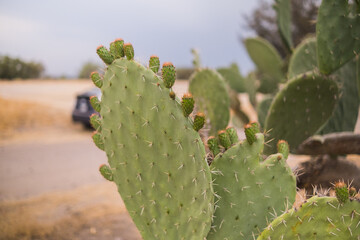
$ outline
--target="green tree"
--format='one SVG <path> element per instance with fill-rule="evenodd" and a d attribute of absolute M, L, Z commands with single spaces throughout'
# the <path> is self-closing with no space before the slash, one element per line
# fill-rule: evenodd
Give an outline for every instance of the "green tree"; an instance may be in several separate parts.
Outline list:
<path fill-rule="evenodd" d="M 0 79 L 8 79 L 10 80 L 16 78 L 28 79 L 29 78 L 39 78 L 44 71 L 45 70 L 44 66 L 40 63 L 31 61 L 30 62 L 26 62 L 18 58 L 12 58 L 8 56 L 0 56 Z"/>
<path fill-rule="evenodd" d="M 97 64 L 92 62 L 86 62 L 82 67 L 79 73 L 78 78 L 86 79 L 89 78 L 91 73 L 95 71 L 97 71 L 102 68 Z"/>

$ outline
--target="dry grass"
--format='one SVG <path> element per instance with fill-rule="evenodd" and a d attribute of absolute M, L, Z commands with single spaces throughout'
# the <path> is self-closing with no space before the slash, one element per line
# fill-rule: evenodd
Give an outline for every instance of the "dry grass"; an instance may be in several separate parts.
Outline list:
<path fill-rule="evenodd" d="M 113 185 L 107 183 L 94 186 L 90 186 L 64 193 L 50 194 L 35 198 L 21 201 L 0 203 L 0 239 L 14 240 L 17 239 L 25 240 L 38 239 L 52 240 L 73 239 L 107 239 L 140 240 L 140 236 L 125 209 Z"/>
<path fill-rule="evenodd" d="M 54 128 L 68 128 L 71 124 L 70 114 L 66 115 L 48 106 L 28 101 L 12 100 L 5 99 L 0 97 L 0 138 L 9 138 L 13 137 L 22 132 L 31 131 L 35 129 Z"/>

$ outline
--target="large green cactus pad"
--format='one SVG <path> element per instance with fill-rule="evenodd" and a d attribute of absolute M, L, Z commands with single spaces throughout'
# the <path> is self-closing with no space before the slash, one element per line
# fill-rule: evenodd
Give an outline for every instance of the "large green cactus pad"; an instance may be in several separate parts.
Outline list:
<path fill-rule="evenodd" d="M 259 235 L 263 229 L 267 226 L 267 222 L 271 221 L 275 216 L 292 207 L 296 193 L 296 187 L 295 178 L 290 169 L 287 165 L 282 154 L 277 154 L 269 156 L 264 162 L 261 156 L 264 143 L 264 138 L 263 134 L 257 133 L 255 142 L 251 144 L 246 140 L 235 145 L 226 151 L 223 155 L 219 154 L 212 163 L 211 168 L 213 170 L 214 188 L 215 193 L 220 196 L 216 204 L 213 226 L 207 238 L 209 240 L 216 239 L 252 239 Z"/>
<path fill-rule="evenodd" d="M 354 3 L 350 5 L 347 0 L 327 0 L 322 2 L 319 11 L 317 23 L 316 27 L 318 59 L 320 71 L 325 74 L 329 74 L 333 72 L 360 53 L 360 15 L 357 9 L 357 13 L 355 8 L 359 9 L 359 3 Z"/>
<path fill-rule="evenodd" d="M 259 237 L 258 240 L 269 240 L 290 239 L 309 240 L 332 239 L 337 240 L 344 239 L 348 240 L 352 239 L 355 240 L 360 239 L 360 203 L 356 200 L 348 201 L 342 205 L 341 205 L 335 197 L 313 197 L 303 204 L 299 210 L 295 210 L 293 209 L 275 219 Z"/>
<path fill-rule="evenodd" d="M 245 80 L 241 74 L 239 68 L 236 63 L 232 63 L 229 68 L 220 68 L 216 70 L 222 75 L 224 79 L 229 85 L 233 90 L 239 93 L 244 92 L 246 91 L 245 86 Z"/>
<path fill-rule="evenodd" d="M 335 82 L 320 76 L 310 74 L 299 76 L 289 81 L 285 86 L 275 97 L 269 110 L 265 123 L 265 130 L 271 130 L 270 137 L 275 139 L 269 143 L 269 147 L 265 151 L 270 153 L 274 151 L 274 147 L 278 140 L 283 139 L 288 142 L 292 150 L 295 150 L 300 143 L 318 131 L 321 127 L 330 117 L 333 112 L 338 96 L 338 88 Z"/>
<path fill-rule="evenodd" d="M 318 68 L 317 58 L 316 51 L 316 38 L 311 37 L 304 40 L 297 46 L 295 50 L 290 59 L 288 71 L 288 76 L 290 79 L 294 77 L 299 74 L 305 73 L 309 71 L 312 71 Z"/>
<path fill-rule="evenodd" d="M 129 212 L 144 239 L 203 239 L 209 230 L 213 208 L 213 193 L 211 183 L 211 175 L 205 159 L 205 149 L 197 132 L 193 130 L 192 123 L 189 118 L 184 117 L 183 112 L 178 100 L 174 100 L 169 97 L 170 90 L 165 87 L 163 81 L 150 70 L 132 60 L 123 59 L 116 60 L 109 65 L 105 74 L 102 89 L 101 113 L 102 119 L 102 133 L 106 152 L 115 182 Z"/>
<path fill-rule="evenodd" d="M 262 38 L 258 37 L 256 38 L 249 38 L 245 39 L 244 43 L 248 53 L 251 58 L 260 72 L 264 77 L 260 80 L 272 82 L 275 81 L 275 83 L 282 82 L 285 78 L 282 68 L 283 68 L 283 62 L 280 55 L 272 45 L 266 40 Z"/>
<path fill-rule="evenodd" d="M 277 23 L 281 36 L 285 43 L 288 48 L 290 49 L 293 47 L 291 31 L 291 1 L 289 0 L 275 0 L 274 9 L 276 10 L 277 14 Z"/>
<path fill-rule="evenodd" d="M 211 127 L 210 132 L 211 135 L 215 135 L 217 131 L 226 127 L 229 121 L 230 115 L 230 99 L 227 91 L 227 87 L 225 82 L 221 75 L 215 71 L 210 69 L 202 69 L 196 71 L 190 78 L 189 90 L 195 98 L 196 105 L 201 112 L 204 112 L 207 118 L 210 122 Z"/>
<path fill-rule="evenodd" d="M 356 61 L 352 60 L 343 66 L 333 74 L 331 76 L 334 80 L 338 82 L 340 86 L 340 95 L 338 103 L 333 114 L 324 127 L 319 134 L 325 134 L 335 132 L 354 131 L 354 130 L 358 116 L 359 106 L 359 95 L 357 87 L 356 76 Z"/>

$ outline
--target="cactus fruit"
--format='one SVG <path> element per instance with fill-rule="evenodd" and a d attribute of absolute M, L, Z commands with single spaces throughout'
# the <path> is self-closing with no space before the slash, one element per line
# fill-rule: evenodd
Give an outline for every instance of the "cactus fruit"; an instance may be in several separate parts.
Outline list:
<path fill-rule="evenodd" d="M 237 132 L 234 127 L 228 127 L 227 126 L 226 131 L 229 136 L 230 141 L 232 145 L 237 143 L 238 141 L 238 137 Z"/>
<path fill-rule="evenodd" d="M 274 47 L 266 40 L 259 37 L 255 38 L 249 38 L 245 39 L 244 43 L 248 53 L 255 64 L 257 68 L 263 76 L 262 79 L 265 83 L 260 84 L 276 84 L 285 80 L 285 76 L 282 69 L 283 67 L 283 62 L 281 57 Z M 278 88 L 273 88 L 274 90 Z"/>
<path fill-rule="evenodd" d="M 108 165 L 104 164 L 99 167 L 99 170 L 101 174 L 106 180 L 110 181 L 114 181 L 113 174 L 111 169 Z"/>
<path fill-rule="evenodd" d="M 359 93 L 357 88 L 356 77 L 356 62 L 353 60 L 351 60 L 331 75 L 331 78 L 337 82 L 340 87 L 340 91 L 339 100 L 334 111 L 332 115 L 320 132 L 321 136 L 328 133 L 339 132 L 343 132 L 347 131 L 353 132 L 355 128 L 356 122 L 358 118 L 359 106 Z"/>
<path fill-rule="evenodd" d="M 241 93 L 246 91 L 245 84 L 245 80 L 241 74 L 239 68 L 236 63 L 232 63 L 229 68 L 218 68 L 217 71 L 221 74 L 225 81 L 229 84 L 230 88 L 237 92 L 237 93 Z"/>
<path fill-rule="evenodd" d="M 278 152 L 282 154 L 285 160 L 288 158 L 289 152 L 289 147 L 288 143 L 284 140 L 279 140 L 277 144 L 277 148 Z"/>
<path fill-rule="evenodd" d="M 220 150 L 218 140 L 216 137 L 212 136 L 210 136 L 207 141 L 207 144 L 214 157 L 219 153 L 220 153 Z"/>
<path fill-rule="evenodd" d="M 229 106 L 230 108 L 230 100 L 228 95 L 227 88 L 226 84 L 220 74 L 213 70 L 207 69 L 202 69 L 197 71 L 190 77 L 189 90 L 193 96 L 197 105 L 199 111 L 204 112 L 210 122 L 211 127 L 210 132 L 211 135 L 215 135 L 217 131 L 226 127 L 229 121 L 230 115 Z"/>
<path fill-rule="evenodd" d="M 160 66 L 160 61 L 158 56 L 154 55 L 153 54 L 150 58 L 149 63 L 149 67 L 154 73 L 158 73 Z"/>
<path fill-rule="evenodd" d="M 340 204 L 342 204 L 349 200 L 349 190 L 347 186 L 343 181 L 338 181 L 340 182 L 335 183 L 334 190 L 335 188 L 336 196 Z"/>
<path fill-rule="evenodd" d="M 329 118 L 333 112 L 338 96 L 338 88 L 335 82 L 320 76 L 309 74 L 304 74 L 303 76 L 299 76 L 289 81 L 281 91 L 275 96 L 268 113 L 265 123 L 265 129 L 271 130 L 270 137 L 275 139 L 275 141 L 270 142 L 268 147 L 266 148 L 266 152 L 270 153 L 274 151 L 276 142 L 281 139 L 286 140 L 289 144 L 292 151 L 296 149 L 300 143 L 318 131 L 321 127 Z"/>
<path fill-rule="evenodd" d="M 253 144 L 256 140 L 256 134 L 260 132 L 259 126 L 255 123 L 254 122 L 252 123 L 246 124 L 244 127 L 245 133 L 247 140 L 250 145 Z"/>
<path fill-rule="evenodd" d="M 205 122 L 205 115 L 203 113 L 199 112 L 195 115 L 194 120 L 193 127 L 195 131 L 199 131 L 204 126 Z"/>
<path fill-rule="evenodd" d="M 132 60 L 134 57 L 134 49 L 131 43 L 127 43 L 123 45 L 124 49 L 125 57 L 126 55 L 127 60 Z"/>
<path fill-rule="evenodd" d="M 291 29 L 291 1 L 289 0 L 275 0 L 274 9 L 276 10 L 277 14 L 277 23 L 280 34 L 287 48 L 291 50 L 293 46 L 292 40 Z"/>
<path fill-rule="evenodd" d="M 162 76 L 164 83 L 167 88 L 171 88 L 174 85 L 176 77 L 176 72 L 175 68 L 171 62 L 166 62 L 163 64 L 162 71 Z"/>
<path fill-rule="evenodd" d="M 100 112 L 101 108 L 100 102 L 98 98 L 95 96 L 91 96 L 89 100 L 90 100 L 90 103 L 94 110 L 98 112 Z"/>
<path fill-rule="evenodd" d="M 307 38 L 300 43 L 296 48 L 293 53 L 290 59 L 288 70 L 288 78 L 290 79 L 296 76 L 296 75 L 305 73 L 309 71 L 312 71 L 318 68 L 318 65 L 316 51 L 316 38 L 312 37 L 308 38 Z"/>
<path fill-rule="evenodd" d="M 272 220 L 276 215 L 291 207 L 295 199 L 296 191 L 295 177 L 286 163 L 284 157 L 280 153 L 270 156 L 263 162 L 261 155 L 264 144 L 264 135 L 257 132 L 255 141 L 250 145 L 248 139 L 233 146 L 222 154 L 217 155 L 211 165 L 211 169 L 213 173 L 215 195 L 219 196 L 215 208 L 215 214 L 212 228 L 207 238 L 208 240 L 219 239 L 256 239 L 256 236 L 267 226 L 267 222 Z"/>
<path fill-rule="evenodd" d="M 188 117 L 192 112 L 194 108 L 194 103 L 195 103 L 193 98 L 191 94 L 189 93 L 185 93 L 182 99 L 181 105 L 182 105 L 183 112 L 185 117 Z"/>
<path fill-rule="evenodd" d="M 119 58 L 124 57 L 124 43 L 123 39 L 119 38 L 120 39 L 117 39 L 110 44 L 110 52 L 115 58 Z"/>
<path fill-rule="evenodd" d="M 198 133 L 193 128 L 193 124 L 190 118 L 184 117 L 182 109 L 177 99 L 171 99 L 166 79 L 162 80 L 150 69 L 143 66 L 127 57 L 114 60 L 108 67 L 103 80 L 101 106 L 101 133 L 95 133 L 96 139 L 102 140 L 114 181 L 129 213 L 144 239 L 204 239 L 210 228 L 213 211 L 213 193 L 211 175 L 206 159 L 205 148 Z"/>
<path fill-rule="evenodd" d="M 103 83 L 101 78 L 98 72 L 92 72 L 90 76 L 91 79 L 96 87 L 101 88 Z"/>
<path fill-rule="evenodd" d="M 230 148 L 231 146 L 231 142 L 230 137 L 226 130 L 220 130 L 218 133 L 219 141 L 220 145 L 224 147 L 226 149 Z"/>
<path fill-rule="evenodd" d="M 346 199 L 345 203 L 340 203 L 337 198 L 331 197 L 322 197 L 314 196 L 308 200 L 298 209 L 293 209 L 276 218 L 261 234 L 258 239 L 259 240 L 297 239 L 304 240 L 327 239 L 352 240 L 360 239 L 360 201 L 356 199 Z"/>
<path fill-rule="evenodd" d="M 95 144 L 100 150 L 104 150 L 105 149 L 104 145 L 104 141 L 103 137 L 99 132 L 96 131 L 92 134 L 92 138 Z"/>
<path fill-rule="evenodd" d="M 360 54 L 360 16 L 359 12 L 355 13 L 351 10 L 359 7 L 359 3 L 353 3 L 349 5 L 349 1 L 341 0 L 326 0 L 321 3 L 319 10 L 316 27 L 317 45 L 317 52 L 320 71 L 325 74 L 330 74 L 352 59 Z"/>
<path fill-rule="evenodd" d="M 101 120 L 99 116 L 97 116 L 99 115 L 95 113 L 91 115 L 89 119 L 90 119 L 90 123 L 93 128 L 97 131 L 101 131 Z"/>
<path fill-rule="evenodd" d="M 104 46 L 100 45 L 97 49 L 96 51 L 98 55 L 104 62 L 105 63 L 108 65 L 109 65 L 113 62 L 115 58 L 114 57 Z"/>

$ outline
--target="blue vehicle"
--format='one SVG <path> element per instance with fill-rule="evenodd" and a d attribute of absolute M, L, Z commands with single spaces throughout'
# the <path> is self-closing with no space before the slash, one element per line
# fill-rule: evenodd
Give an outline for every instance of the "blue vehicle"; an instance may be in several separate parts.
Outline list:
<path fill-rule="evenodd" d="M 77 96 L 76 103 L 74 109 L 72 113 L 72 118 L 73 122 L 79 122 L 83 124 L 85 128 L 91 128 L 91 124 L 90 123 L 89 118 L 93 113 L 100 114 L 94 110 L 90 103 L 90 98 L 91 96 L 95 96 L 99 98 L 100 101 L 101 97 L 101 92 L 99 88 L 94 88 L 78 95 Z"/>

